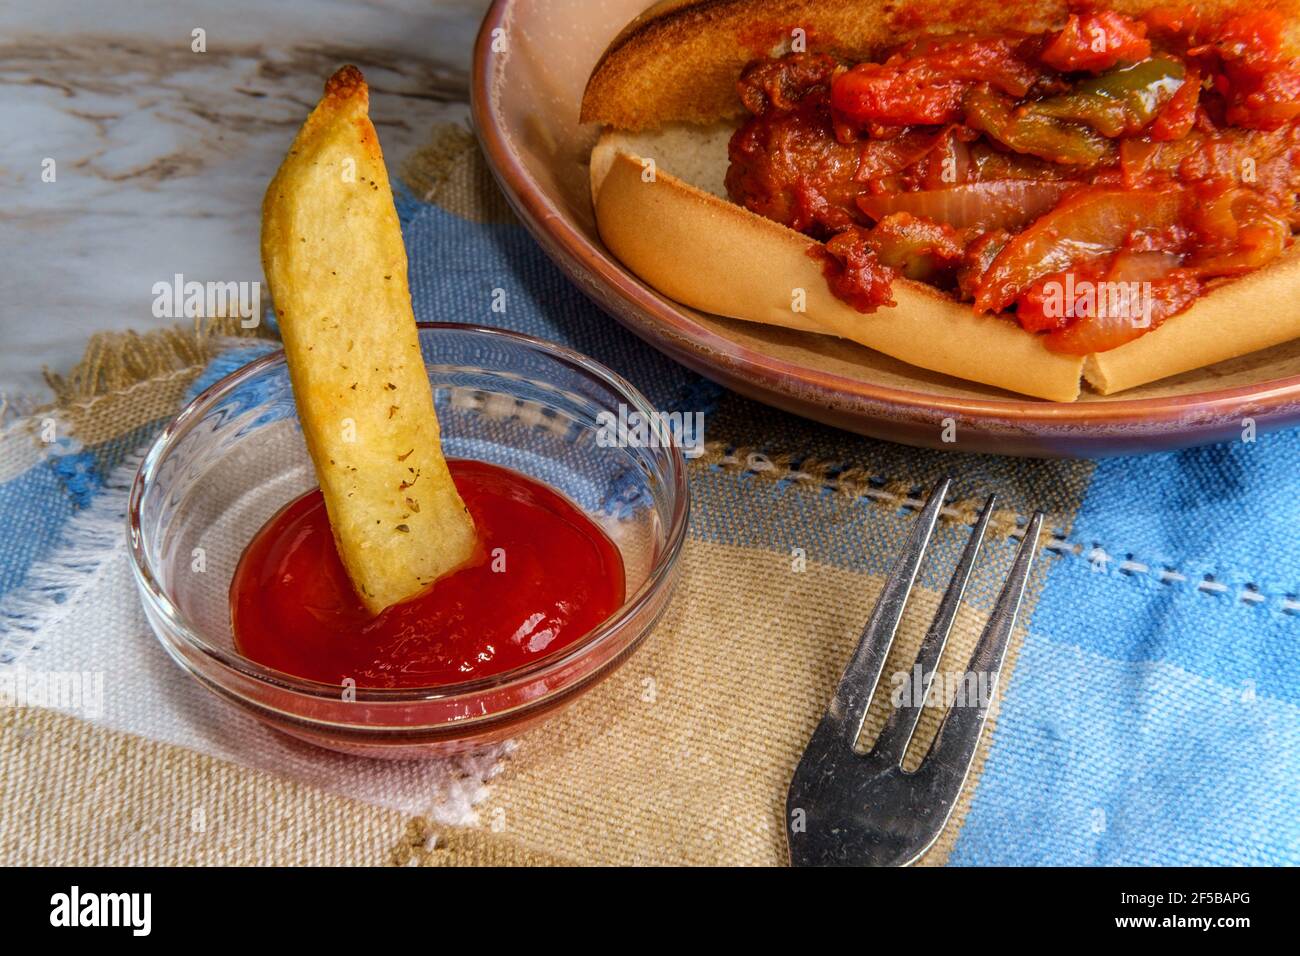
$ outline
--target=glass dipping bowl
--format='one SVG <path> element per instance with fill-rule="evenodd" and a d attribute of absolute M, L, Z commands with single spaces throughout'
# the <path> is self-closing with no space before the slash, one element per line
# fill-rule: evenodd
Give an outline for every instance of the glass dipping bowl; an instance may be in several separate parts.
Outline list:
<path fill-rule="evenodd" d="M 283 351 L 265 356 L 216 383 L 192 401 L 155 441 L 134 481 L 127 518 L 134 572 L 150 625 L 172 658 L 210 690 L 281 731 L 326 748 L 369 756 L 404 758 L 439 755 L 472 749 L 519 733 L 592 686 L 629 656 L 653 629 L 672 594 L 688 518 L 688 493 L 683 455 L 675 442 L 654 439 L 634 448 L 610 439 L 602 414 L 654 416 L 654 409 L 627 381 L 594 361 L 563 347 L 508 331 L 457 324 L 420 324 L 419 338 L 441 425 L 444 453 L 450 458 L 477 459 L 512 468 L 566 495 L 606 532 L 623 555 L 628 596 L 622 607 L 590 634 L 524 667 L 460 684 L 400 689 L 348 688 L 306 680 L 258 664 L 236 651 L 230 620 L 229 589 L 235 568 L 248 541 L 281 507 L 317 484 L 298 421 Z"/>

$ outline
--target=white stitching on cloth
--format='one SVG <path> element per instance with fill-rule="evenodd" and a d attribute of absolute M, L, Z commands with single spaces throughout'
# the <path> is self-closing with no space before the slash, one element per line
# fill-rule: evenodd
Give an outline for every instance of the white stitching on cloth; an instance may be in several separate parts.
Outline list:
<path fill-rule="evenodd" d="M 815 474 L 776 463 L 763 453 L 710 442 L 708 450 L 719 456 L 709 464 L 753 472 L 777 481 L 814 482 L 839 492 L 865 498 L 874 502 L 915 510 L 924 507 L 923 499 L 894 493 L 881 488 L 846 488 L 837 478 Z M 1288 594 L 1268 595 L 1249 583 L 1240 589 L 1236 599 L 1249 606 L 1260 607 L 1274 598 L 1282 611 L 1289 614 L 1300 613 L 1300 597 Z M 1065 538 L 1055 537 L 1043 547 L 1064 555 L 1111 561 L 1110 553 L 1099 547 L 1088 549 L 1085 556 L 1085 545 Z M 1188 576 L 1170 568 L 1154 571 L 1146 564 L 1126 559 L 1118 564 L 1118 570 L 1130 575 L 1153 574 L 1160 583 L 1170 584 L 1188 582 Z M 1192 590 L 1198 594 L 1219 595 L 1230 593 L 1232 587 L 1221 582 L 1207 578 L 1197 582 Z M 1011 538 L 1022 538 L 1028 517 L 1016 512 L 1015 518 L 1022 526 L 1009 533 Z M 951 520 L 968 520 L 957 508 L 945 507 L 940 513 Z"/>
<path fill-rule="evenodd" d="M 1098 546 L 1085 550 L 1084 545 L 1056 536 L 1044 546 L 1048 550 L 1083 558 L 1091 563 L 1101 561 L 1103 565 L 1115 559 L 1106 550 Z M 1148 565 L 1128 558 L 1117 563 L 1117 570 L 1131 575 L 1152 574 L 1162 583 L 1181 583 L 1189 581 L 1188 576 L 1175 570 L 1167 569 L 1154 570 Z M 1233 589 L 1227 584 L 1207 578 L 1195 583 L 1193 590 L 1199 593 L 1215 595 L 1229 594 Z M 1247 584 L 1237 594 L 1238 600 L 1249 605 L 1257 606 L 1268 602 L 1269 596 Z M 1282 610 L 1289 613 L 1300 612 L 1300 601 L 1287 596 L 1276 598 Z M 1022 530 L 1012 536 L 1023 537 Z"/>

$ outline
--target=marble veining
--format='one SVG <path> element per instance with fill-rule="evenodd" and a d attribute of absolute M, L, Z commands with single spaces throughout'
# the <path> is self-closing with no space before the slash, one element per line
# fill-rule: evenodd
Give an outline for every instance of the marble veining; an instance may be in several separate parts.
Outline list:
<path fill-rule="evenodd" d="M 0 271 L 0 395 L 46 397 L 40 367 L 65 368 L 77 360 L 90 333 L 101 329 L 145 328 L 175 321 L 152 315 L 153 285 L 178 273 L 199 281 L 260 281 L 258 243 L 260 203 L 267 182 L 329 73 L 344 61 L 358 64 L 372 86 L 372 116 L 380 131 L 391 172 L 426 139 L 433 123 L 467 118 L 467 75 L 472 40 L 487 0 L 448 2 L 386 0 L 358 3 L 298 0 L 271 5 L 238 0 L 217 6 L 187 2 L 119 4 L 52 2 L 0 9 L 0 209 L 6 268 Z M 192 50 L 195 28 L 204 30 L 205 52 Z"/>

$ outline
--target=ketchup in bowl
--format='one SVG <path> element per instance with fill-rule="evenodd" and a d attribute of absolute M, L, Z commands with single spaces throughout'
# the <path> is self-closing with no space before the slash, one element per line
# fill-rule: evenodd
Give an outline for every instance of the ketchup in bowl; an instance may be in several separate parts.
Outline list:
<path fill-rule="evenodd" d="M 570 501 L 540 483 L 508 469 L 478 461 L 449 460 L 451 474 L 480 534 L 480 552 L 470 564 L 440 579 L 426 592 L 372 617 L 357 598 L 338 555 L 320 491 L 315 489 L 287 505 L 256 534 L 237 566 L 231 586 L 232 623 L 237 649 L 250 660 L 301 678 L 337 685 L 350 678 L 357 687 L 385 688 L 447 685 L 493 676 L 551 654 L 589 634 L 622 605 L 626 592 L 621 554 L 604 532 Z"/>

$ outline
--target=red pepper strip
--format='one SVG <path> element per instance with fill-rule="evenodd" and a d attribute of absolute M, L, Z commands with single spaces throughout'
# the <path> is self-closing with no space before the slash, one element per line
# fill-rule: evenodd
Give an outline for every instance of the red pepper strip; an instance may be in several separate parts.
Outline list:
<path fill-rule="evenodd" d="M 1160 190 L 1085 189 L 1068 196 L 1055 208 L 1013 239 L 999 255 L 981 283 L 975 304 L 976 312 L 1001 311 L 1007 307 L 1023 292 L 1043 277 L 1069 269 L 1078 261 L 1119 250 L 1133 232 L 1167 230 L 1177 225 L 1182 209 L 1182 189 L 1174 187 Z"/>
<path fill-rule="evenodd" d="M 1201 75 L 1195 68 L 1189 68 L 1183 84 L 1158 113 L 1147 130 L 1153 141 L 1162 142 L 1181 140 L 1190 133 L 1195 123 L 1201 88 Z"/>
<path fill-rule="evenodd" d="M 1046 47 L 1041 57 L 1044 63 L 1063 72 L 1088 71 L 1099 72 L 1109 69 L 1122 62 L 1136 62 L 1151 56 L 1151 43 L 1145 39 L 1146 26 L 1113 11 L 1070 16 L 1064 28 Z"/>
<path fill-rule="evenodd" d="M 1188 308 L 1200 294 L 1200 284 L 1195 275 L 1187 269 L 1177 269 L 1161 279 L 1145 282 L 1123 282 L 1108 276 L 1104 290 L 1107 304 L 1104 308 L 1099 304 L 1090 315 L 1082 317 L 1063 329 L 1048 333 L 1044 338 L 1044 345 L 1051 351 L 1075 356 L 1108 351 L 1138 338 L 1162 324 L 1166 319 Z"/>
<path fill-rule="evenodd" d="M 962 103 L 965 93 L 974 83 L 985 82 L 1017 98 L 1025 96 L 1040 73 L 1017 55 L 1019 38 L 995 39 L 962 38 L 915 45 L 881 63 L 862 63 L 840 74 L 832 82 L 831 105 L 841 117 L 860 126 L 879 125 L 893 126 L 936 125 L 958 122 L 962 119 Z"/>

